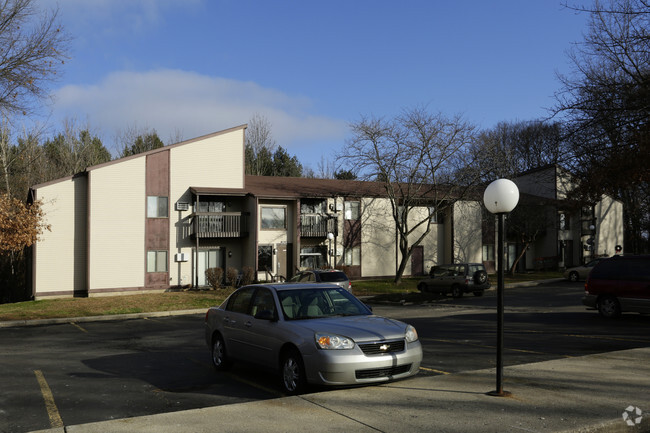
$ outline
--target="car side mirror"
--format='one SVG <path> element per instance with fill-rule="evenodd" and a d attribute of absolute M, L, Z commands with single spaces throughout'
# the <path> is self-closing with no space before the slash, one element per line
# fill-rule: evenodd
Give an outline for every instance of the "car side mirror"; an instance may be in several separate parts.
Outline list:
<path fill-rule="evenodd" d="M 263 320 L 274 321 L 276 320 L 274 313 L 270 310 L 261 310 L 255 314 L 254 318 L 257 319 Z"/>

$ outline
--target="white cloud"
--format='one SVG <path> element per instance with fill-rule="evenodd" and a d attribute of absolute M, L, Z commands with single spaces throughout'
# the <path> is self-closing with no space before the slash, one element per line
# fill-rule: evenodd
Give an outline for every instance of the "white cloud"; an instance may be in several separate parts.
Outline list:
<path fill-rule="evenodd" d="M 273 89 L 263 88 L 255 83 L 208 76 L 186 71 L 165 69 L 145 72 L 114 72 L 99 83 L 91 86 L 67 85 L 54 92 L 54 118 L 60 122 L 66 118 L 86 118 L 90 125 L 107 133 L 122 131 L 131 126 L 155 129 L 164 141 L 179 132 L 187 139 L 246 123 L 256 113 L 265 117 L 271 122 L 273 135 L 277 142 L 294 154 L 299 153 L 299 158 L 311 149 L 316 153 L 318 144 L 327 141 L 337 144 L 342 143 L 347 127 L 346 121 L 309 114 L 311 103 L 307 98 L 291 96 Z"/>

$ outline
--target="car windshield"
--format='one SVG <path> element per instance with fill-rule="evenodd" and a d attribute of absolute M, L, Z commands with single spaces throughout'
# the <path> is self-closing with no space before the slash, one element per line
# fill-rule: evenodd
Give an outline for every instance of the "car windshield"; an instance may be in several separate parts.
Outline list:
<path fill-rule="evenodd" d="M 321 282 L 336 282 L 347 281 L 347 276 L 342 272 L 324 272 L 319 274 Z"/>
<path fill-rule="evenodd" d="M 367 315 L 371 314 L 370 310 L 360 301 L 352 295 L 347 290 L 341 288 L 284 290 L 277 291 L 284 316 L 287 320 L 296 320 L 338 316 L 344 316 Z"/>

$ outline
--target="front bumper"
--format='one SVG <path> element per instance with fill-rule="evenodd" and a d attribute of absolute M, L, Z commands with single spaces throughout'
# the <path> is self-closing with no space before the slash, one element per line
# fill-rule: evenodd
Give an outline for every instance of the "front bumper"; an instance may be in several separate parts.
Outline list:
<path fill-rule="evenodd" d="M 377 355 L 365 355 L 358 346 L 350 350 L 318 350 L 311 354 L 303 356 L 308 382 L 315 384 L 328 385 L 350 385 L 375 383 L 401 379 L 417 374 L 422 360 L 422 348 L 419 341 L 407 344 L 404 351 Z"/>

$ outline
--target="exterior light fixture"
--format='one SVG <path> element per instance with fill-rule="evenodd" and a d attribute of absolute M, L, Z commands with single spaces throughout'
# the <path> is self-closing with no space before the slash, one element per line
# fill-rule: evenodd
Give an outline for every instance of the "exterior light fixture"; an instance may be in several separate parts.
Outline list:
<path fill-rule="evenodd" d="M 489 184 L 484 193 L 484 203 L 488 211 L 496 215 L 498 220 L 498 257 L 497 264 L 498 268 L 497 275 L 497 358 L 496 381 L 496 390 L 489 392 L 488 395 L 501 397 L 510 395 L 510 393 L 503 390 L 502 382 L 503 376 L 503 348 L 504 294 L 504 216 L 515 208 L 519 200 L 519 191 L 515 183 L 507 179 L 498 179 Z"/>

